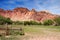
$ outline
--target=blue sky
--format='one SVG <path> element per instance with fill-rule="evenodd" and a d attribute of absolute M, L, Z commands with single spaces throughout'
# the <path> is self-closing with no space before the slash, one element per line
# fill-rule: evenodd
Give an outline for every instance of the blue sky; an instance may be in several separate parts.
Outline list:
<path fill-rule="evenodd" d="M 60 0 L 0 0 L 0 8 L 2 8 L 6 10 L 11 10 L 17 7 L 23 7 L 27 8 L 31 10 L 33 8 L 38 11 L 45 10 L 47 10 L 54 14 L 59 14 L 60 16 Z"/>

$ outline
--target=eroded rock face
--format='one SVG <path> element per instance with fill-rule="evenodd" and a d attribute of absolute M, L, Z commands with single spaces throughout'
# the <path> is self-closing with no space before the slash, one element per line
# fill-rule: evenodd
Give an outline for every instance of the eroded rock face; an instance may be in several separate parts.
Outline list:
<path fill-rule="evenodd" d="M 16 8 L 12 10 L 6 10 L 0 9 L 0 15 L 5 16 L 3 17 L 9 18 L 13 21 L 28 21 L 32 20 L 37 21 L 41 21 L 41 22 L 47 19 L 52 19 L 52 20 L 57 16 L 55 15 L 54 15 L 46 11 L 43 11 L 37 12 L 35 9 L 29 10 L 26 8 L 25 8 L 19 7 L 21 8 Z"/>

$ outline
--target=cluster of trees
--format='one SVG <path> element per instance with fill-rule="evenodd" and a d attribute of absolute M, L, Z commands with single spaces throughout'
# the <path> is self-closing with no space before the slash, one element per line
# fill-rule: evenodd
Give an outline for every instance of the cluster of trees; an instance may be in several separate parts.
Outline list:
<path fill-rule="evenodd" d="M 5 23 L 9 24 L 22 25 L 54 25 L 52 24 L 56 25 L 60 25 L 60 17 L 58 17 L 53 20 L 45 20 L 43 23 L 34 21 L 17 21 L 13 22 L 13 21 L 9 19 L 11 18 L 6 18 L 0 15 L 0 25 L 7 24 Z"/>
<path fill-rule="evenodd" d="M 39 23 L 35 21 L 17 21 L 12 24 L 19 25 L 41 25 L 40 21 Z"/>

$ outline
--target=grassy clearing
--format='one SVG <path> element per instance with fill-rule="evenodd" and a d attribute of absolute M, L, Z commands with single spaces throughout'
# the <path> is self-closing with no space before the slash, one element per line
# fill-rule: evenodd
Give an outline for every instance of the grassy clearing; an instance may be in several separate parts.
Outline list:
<path fill-rule="evenodd" d="M 30 33 L 40 34 L 44 34 L 44 31 L 48 31 L 55 32 L 60 32 L 60 26 L 45 26 L 35 25 L 31 26 L 33 25 L 29 26 L 24 26 L 24 31 Z"/>

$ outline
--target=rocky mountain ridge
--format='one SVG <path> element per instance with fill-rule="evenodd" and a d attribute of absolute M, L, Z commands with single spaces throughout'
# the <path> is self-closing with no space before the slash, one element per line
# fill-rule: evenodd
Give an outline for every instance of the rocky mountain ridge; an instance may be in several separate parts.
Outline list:
<path fill-rule="evenodd" d="M 28 21 L 32 20 L 37 21 L 41 21 L 41 22 L 47 19 L 51 19 L 52 20 L 56 17 L 58 16 L 54 15 L 47 11 L 40 11 L 38 12 L 34 9 L 30 10 L 26 8 L 21 7 L 17 7 L 19 8 L 16 8 L 12 10 L 5 10 L 0 8 L 0 15 L 5 16 L 3 17 L 9 18 L 13 21 Z"/>

